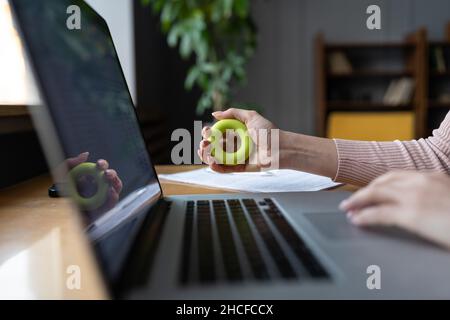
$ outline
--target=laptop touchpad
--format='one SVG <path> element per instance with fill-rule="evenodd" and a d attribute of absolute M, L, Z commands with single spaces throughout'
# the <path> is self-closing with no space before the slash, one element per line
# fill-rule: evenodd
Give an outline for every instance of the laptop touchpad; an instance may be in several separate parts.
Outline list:
<path fill-rule="evenodd" d="M 360 228 L 352 225 L 347 219 L 344 213 L 340 212 L 322 212 L 320 213 L 305 213 L 304 215 L 319 232 L 326 238 L 333 241 L 340 240 L 350 240 L 359 242 L 365 240 L 370 240 L 370 241 L 389 238 L 394 238 L 398 240 L 417 241 L 423 242 L 417 237 L 410 233 L 397 228 L 387 227 L 382 227 Z"/>
<path fill-rule="evenodd" d="M 323 236 L 332 240 L 347 239 L 353 239 L 362 236 L 363 232 L 348 222 L 346 217 L 344 213 L 336 212 L 329 212 L 325 213 L 305 213 L 304 215 L 312 224 Z"/>

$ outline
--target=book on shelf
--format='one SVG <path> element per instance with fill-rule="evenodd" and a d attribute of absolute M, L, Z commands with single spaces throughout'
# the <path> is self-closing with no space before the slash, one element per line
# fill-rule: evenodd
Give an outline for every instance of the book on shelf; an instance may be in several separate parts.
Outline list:
<path fill-rule="evenodd" d="M 433 64 L 434 69 L 439 73 L 445 73 L 447 70 L 446 62 L 443 49 L 442 47 L 437 47 L 433 49 L 433 54 L 432 58 L 434 59 Z"/>
<path fill-rule="evenodd" d="M 412 94 L 414 90 L 414 83 L 413 79 L 409 78 L 400 78 L 402 79 L 392 80 L 385 94 L 382 102 L 388 105 L 396 106 L 409 103 L 411 100 Z"/>
<path fill-rule="evenodd" d="M 338 74 L 345 74 L 350 73 L 354 70 L 349 60 L 344 52 L 340 51 L 336 51 L 329 54 L 329 64 L 331 73 Z"/>
<path fill-rule="evenodd" d="M 436 64 L 438 73 L 439 72 L 442 73 L 446 72 L 446 67 L 444 55 L 443 50 L 441 47 L 435 49 L 436 59 L 437 64 Z"/>
<path fill-rule="evenodd" d="M 444 93 L 440 94 L 437 100 L 440 103 L 448 103 L 446 104 L 450 103 L 450 93 Z"/>
<path fill-rule="evenodd" d="M 411 111 L 403 111 L 399 112 L 334 112 L 330 113 L 327 124 L 327 138 L 333 138 L 363 140 L 392 141 L 396 139 L 403 140 L 409 140 L 414 138 L 414 113 Z"/>
<path fill-rule="evenodd" d="M 445 29 L 446 39 L 449 43 L 450 41 L 450 22 L 448 22 Z"/>

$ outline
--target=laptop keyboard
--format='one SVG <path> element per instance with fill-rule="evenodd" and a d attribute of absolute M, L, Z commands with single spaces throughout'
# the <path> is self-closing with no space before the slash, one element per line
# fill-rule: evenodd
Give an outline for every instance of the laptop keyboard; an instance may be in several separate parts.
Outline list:
<path fill-rule="evenodd" d="M 307 278 L 322 279 L 328 279 L 329 275 L 299 235 L 288 222 L 272 199 L 268 198 L 260 201 L 249 199 L 208 200 L 188 201 L 186 208 L 186 219 L 184 227 L 183 243 L 180 280 L 183 285 L 216 283 L 220 281 L 233 282 L 248 280 L 265 281 L 278 278 L 289 280 L 295 279 L 300 280 Z"/>

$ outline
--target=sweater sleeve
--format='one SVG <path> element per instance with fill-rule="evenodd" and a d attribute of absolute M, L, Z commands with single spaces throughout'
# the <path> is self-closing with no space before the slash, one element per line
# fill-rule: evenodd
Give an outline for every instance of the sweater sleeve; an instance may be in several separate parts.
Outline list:
<path fill-rule="evenodd" d="M 409 170 L 432 170 L 446 172 L 450 175 L 450 111 L 441 124 L 439 128 L 433 131 L 433 135 L 426 139 L 407 141 L 380 142 L 356 141 L 338 139 L 334 139 L 338 154 L 338 169 L 334 180 L 357 185 L 365 185 L 378 176 L 383 174 L 390 170 L 396 169 Z"/>

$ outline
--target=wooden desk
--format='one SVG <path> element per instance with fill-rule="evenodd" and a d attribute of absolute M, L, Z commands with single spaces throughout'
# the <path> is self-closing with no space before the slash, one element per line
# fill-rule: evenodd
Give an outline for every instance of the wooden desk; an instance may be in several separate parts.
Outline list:
<path fill-rule="evenodd" d="M 27 107 L 23 105 L 0 105 L 0 134 L 8 134 L 20 132 L 28 132 L 33 131 L 33 125 Z"/>
<path fill-rule="evenodd" d="M 78 214 L 67 199 L 56 199 L 47 197 L 47 191 L 52 179 L 48 176 L 42 176 L 4 190 L 0 191 L 0 299 L 99 299 L 107 297 L 87 242 L 83 234 Z M 79 266 L 81 273 L 81 290 L 69 290 L 66 285 L 68 278 L 67 269 L 74 265 Z"/>
<path fill-rule="evenodd" d="M 21 184 L 0 191 L 0 299 L 105 299 L 107 295 L 89 245 L 83 233 L 79 216 L 68 200 L 61 198 L 56 199 L 47 197 L 47 191 L 52 179 L 48 176 L 41 176 Z M 163 191 L 166 195 L 187 194 L 225 193 L 229 191 L 161 181 Z M 66 282 L 70 276 L 67 272 L 68 266 L 79 266 L 81 273 L 81 290 L 71 290 L 67 288 Z M 157 173 L 171 173 L 195 169 L 201 166 L 157 166 Z"/>

